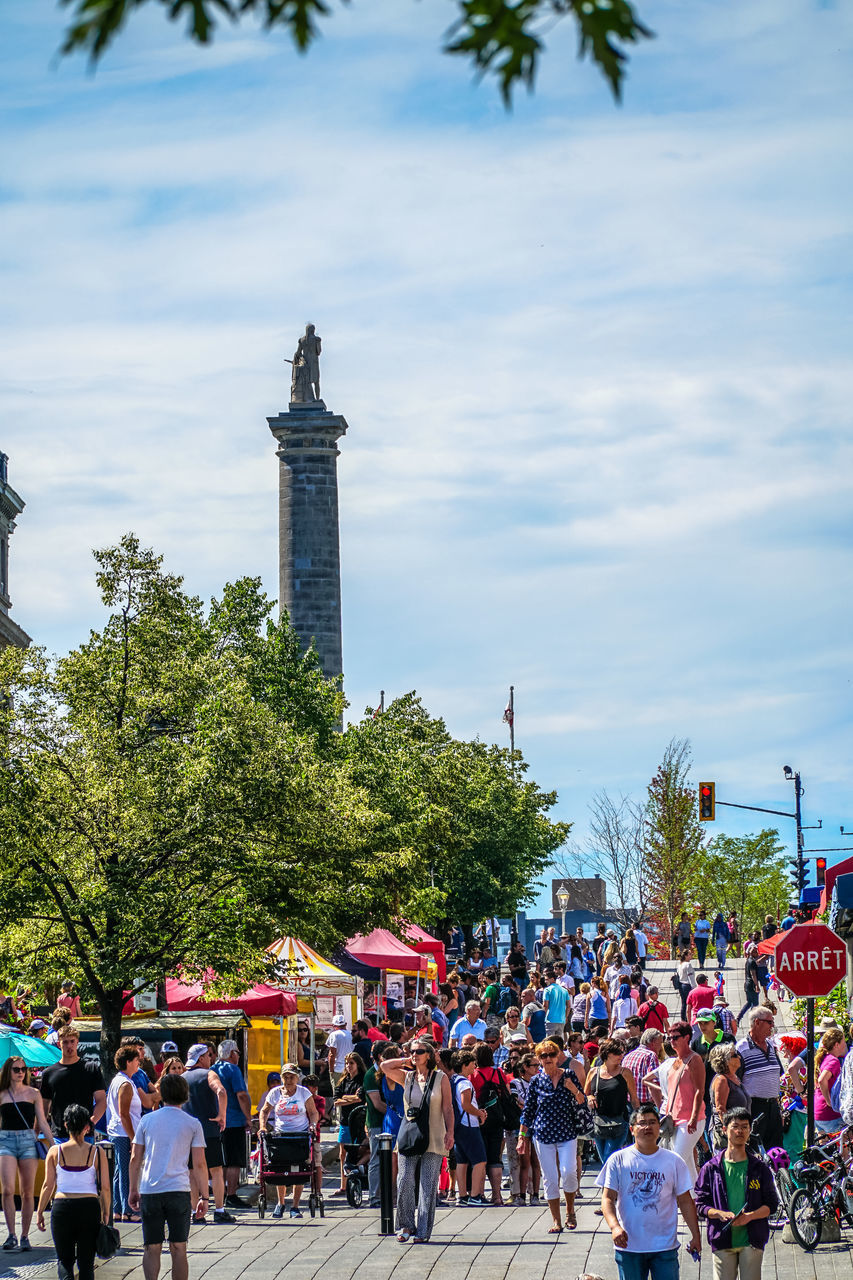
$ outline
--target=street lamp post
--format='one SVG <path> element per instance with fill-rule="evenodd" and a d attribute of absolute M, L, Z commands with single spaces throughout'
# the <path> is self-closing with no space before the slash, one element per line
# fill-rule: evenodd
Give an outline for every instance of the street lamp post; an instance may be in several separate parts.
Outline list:
<path fill-rule="evenodd" d="M 557 891 L 556 897 L 561 914 L 561 936 L 564 936 L 566 932 L 565 918 L 570 899 L 570 894 L 564 883 Z"/>

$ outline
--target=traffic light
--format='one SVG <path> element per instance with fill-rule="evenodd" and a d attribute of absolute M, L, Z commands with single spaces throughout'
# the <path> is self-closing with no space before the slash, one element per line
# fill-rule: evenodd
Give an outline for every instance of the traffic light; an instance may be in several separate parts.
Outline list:
<path fill-rule="evenodd" d="M 788 865 L 793 869 L 792 878 L 797 889 L 801 893 L 806 884 L 806 867 L 803 859 L 800 857 L 796 859 L 789 860 Z"/>
<path fill-rule="evenodd" d="M 821 888 L 825 886 L 826 866 L 826 860 L 823 856 L 816 859 L 816 885 Z"/>
<path fill-rule="evenodd" d="M 715 783 L 711 782 L 701 782 L 699 785 L 699 821 L 715 821 Z"/>

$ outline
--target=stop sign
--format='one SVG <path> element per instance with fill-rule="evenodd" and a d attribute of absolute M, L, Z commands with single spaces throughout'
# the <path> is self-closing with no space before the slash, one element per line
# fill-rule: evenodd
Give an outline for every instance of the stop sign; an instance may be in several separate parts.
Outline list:
<path fill-rule="evenodd" d="M 779 981 L 797 997 L 815 997 L 828 995 L 847 975 L 847 950 L 843 940 L 825 924 L 813 923 L 793 926 L 775 947 L 775 969 Z"/>

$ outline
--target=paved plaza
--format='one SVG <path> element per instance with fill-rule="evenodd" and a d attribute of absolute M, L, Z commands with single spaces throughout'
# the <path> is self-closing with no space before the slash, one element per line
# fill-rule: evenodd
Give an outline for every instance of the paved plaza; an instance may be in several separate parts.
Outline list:
<path fill-rule="evenodd" d="M 426 1245 L 401 1245 L 393 1238 L 379 1238 L 379 1211 L 350 1209 L 345 1202 L 329 1198 L 336 1182 L 327 1176 L 325 1219 L 311 1219 L 306 1209 L 302 1221 L 259 1219 L 255 1210 L 238 1211 L 236 1225 L 193 1227 L 189 1243 L 190 1280 L 355 1280 L 446 1280 L 570 1280 L 585 1274 L 616 1280 L 611 1235 L 594 1210 L 598 1203 L 594 1168 L 584 1173 L 581 1198 L 577 1205 L 578 1230 L 549 1238 L 547 1208 L 439 1209 L 432 1241 Z M 774 1231 L 766 1254 L 763 1272 L 764 1280 L 850 1280 L 853 1263 L 849 1242 L 821 1245 L 814 1254 L 806 1254 L 795 1245 L 782 1243 L 780 1231 Z M 54 1257 L 48 1238 L 33 1231 L 34 1253 L 27 1255 L 0 1255 L 1 1280 L 28 1280 L 56 1275 Z M 98 1265 L 98 1280 L 142 1280 L 141 1228 L 121 1226 L 123 1250 L 116 1258 Z M 683 1280 L 711 1280 L 710 1254 L 706 1244 L 699 1266 L 682 1250 L 681 1273 Z M 742 1002 L 742 964 L 728 970 L 727 996 L 736 1015 Z M 668 976 L 672 965 L 659 963 L 651 968 L 668 1008 L 677 1011 Z M 169 1276 L 168 1253 L 164 1249 L 163 1276 Z"/>

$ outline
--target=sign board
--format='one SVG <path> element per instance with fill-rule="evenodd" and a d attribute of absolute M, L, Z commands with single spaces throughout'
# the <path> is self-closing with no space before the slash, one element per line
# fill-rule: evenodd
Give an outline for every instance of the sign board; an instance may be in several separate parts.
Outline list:
<path fill-rule="evenodd" d="M 793 926 L 777 945 L 775 951 L 775 971 L 779 982 L 797 997 L 818 997 L 828 995 L 846 976 L 848 955 L 844 941 L 825 924 L 814 923 Z"/>

